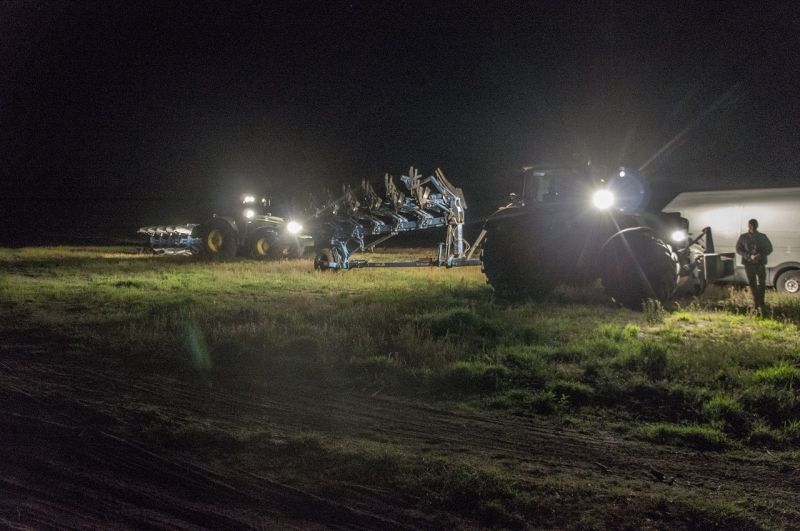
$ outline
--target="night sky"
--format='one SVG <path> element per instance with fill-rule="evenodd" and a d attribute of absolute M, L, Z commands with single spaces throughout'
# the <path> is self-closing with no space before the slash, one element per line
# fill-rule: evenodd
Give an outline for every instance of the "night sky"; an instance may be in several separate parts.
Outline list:
<path fill-rule="evenodd" d="M 514 172 L 528 164 L 588 160 L 612 166 L 642 167 L 656 191 L 800 185 L 800 6 L 795 2 L 420 2 L 131 2 L 6 0 L 0 8 L 0 163 L 2 223 L 0 241 L 17 238 L 26 224 L 42 232 L 85 231 L 89 223 L 133 234 L 139 224 L 198 220 L 174 218 L 205 215 L 208 204 L 249 191 L 298 200 L 310 193 L 367 179 L 380 183 L 384 172 L 400 175 L 412 165 L 431 175 L 438 166 L 465 194 L 473 220 L 500 206 L 515 187 Z"/>

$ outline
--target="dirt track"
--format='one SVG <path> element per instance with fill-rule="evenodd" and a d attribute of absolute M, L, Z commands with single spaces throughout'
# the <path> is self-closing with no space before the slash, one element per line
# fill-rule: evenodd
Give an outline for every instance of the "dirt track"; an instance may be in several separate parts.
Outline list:
<path fill-rule="evenodd" d="M 201 453 L 157 444 L 140 432 L 144 417 L 166 419 L 171 423 L 200 422 L 210 428 L 267 430 L 275 441 L 313 430 L 331 437 L 366 437 L 394 441 L 438 453 L 474 456 L 517 470 L 523 484 L 558 507 L 544 522 L 527 522 L 528 528 L 580 528 L 578 515 L 591 513 L 610 528 L 693 529 L 692 522 L 672 519 L 668 507 L 659 513 L 643 511 L 642 493 L 663 495 L 667 499 L 685 493 L 736 505 L 782 529 L 800 528 L 796 504 L 800 483 L 797 465 L 769 461 L 736 461 L 717 455 L 586 435 L 554 428 L 543 421 L 498 418 L 454 413 L 379 395 L 328 389 L 324 386 L 225 386 L 205 377 L 176 378 L 166 369 L 140 371 L 109 361 L 114 357 L 82 353 L 55 356 L 56 345 L 35 347 L 8 343 L 0 348 L 0 527 L 25 529 L 467 529 L 481 527 L 469 518 L 440 511 L 422 501 L 352 482 L 295 477 L 289 483 L 252 458 L 237 458 L 220 449 Z M 559 479 L 577 480 L 606 495 L 586 500 L 580 491 L 559 491 Z M 733 529 L 755 528 L 738 522 L 730 522 Z"/>

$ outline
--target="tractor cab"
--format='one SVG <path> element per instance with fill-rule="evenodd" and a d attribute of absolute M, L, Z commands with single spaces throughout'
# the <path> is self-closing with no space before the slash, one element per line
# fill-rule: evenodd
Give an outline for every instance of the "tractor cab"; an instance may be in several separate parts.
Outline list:
<path fill-rule="evenodd" d="M 650 188 L 646 180 L 638 172 L 623 168 L 614 173 L 599 165 L 587 165 L 585 166 L 541 166 L 525 167 L 523 174 L 523 191 L 521 196 L 515 196 L 516 201 L 531 205 L 553 203 L 561 204 L 594 205 L 597 209 L 629 213 L 637 212 L 645 208 L 650 198 Z"/>
<path fill-rule="evenodd" d="M 257 200 L 255 195 L 249 194 L 243 194 L 241 197 L 241 202 L 244 207 L 242 213 L 242 217 L 248 220 L 254 220 L 265 221 L 272 215 L 269 211 L 270 199 L 263 197 L 259 200 Z"/>

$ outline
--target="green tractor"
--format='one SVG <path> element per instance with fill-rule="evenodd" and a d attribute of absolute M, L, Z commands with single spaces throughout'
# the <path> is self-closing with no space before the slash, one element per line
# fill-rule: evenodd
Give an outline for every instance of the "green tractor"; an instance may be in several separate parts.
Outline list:
<path fill-rule="evenodd" d="M 303 228 L 301 224 L 295 221 L 286 221 L 283 217 L 274 216 L 267 211 L 269 204 L 266 197 L 257 202 L 253 195 L 243 195 L 242 200 L 242 211 L 236 216 L 221 216 L 215 215 L 209 220 L 194 227 L 191 234 L 192 238 L 199 238 L 203 243 L 199 248 L 199 255 L 212 260 L 222 260 L 229 259 L 237 255 L 248 256 L 261 260 L 297 259 L 302 257 L 306 248 L 314 245 L 313 237 L 302 233 Z"/>
<path fill-rule="evenodd" d="M 215 215 L 204 223 L 178 226 L 161 226 L 141 227 L 138 232 L 147 236 L 150 252 L 169 254 L 190 254 L 216 261 L 226 260 L 237 256 L 247 256 L 260 260 L 298 259 L 302 257 L 306 248 L 314 246 L 314 240 L 312 236 L 303 232 L 303 226 L 296 221 L 274 216 L 268 212 L 269 202 L 266 198 L 257 201 L 253 195 L 246 194 L 241 197 L 241 204 L 234 215 Z"/>

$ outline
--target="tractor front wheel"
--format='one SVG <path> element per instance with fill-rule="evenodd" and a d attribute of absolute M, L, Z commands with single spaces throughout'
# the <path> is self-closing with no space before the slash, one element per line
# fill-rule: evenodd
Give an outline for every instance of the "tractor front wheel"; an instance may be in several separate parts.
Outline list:
<path fill-rule="evenodd" d="M 286 254 L 289 259 L 299 259 L 303 256 L 305 249 L 304 245 L 300 242 L 292 242 L 288 247 Z"/>
<path fill-rule="evenodd" d="M 277 234 L 270 231 L 258 231 L 252 237 L 250 243 L 250 252 L 252 257 L 258 260 L 278 260 L 282 257 L 283 247 Z"/>

